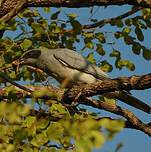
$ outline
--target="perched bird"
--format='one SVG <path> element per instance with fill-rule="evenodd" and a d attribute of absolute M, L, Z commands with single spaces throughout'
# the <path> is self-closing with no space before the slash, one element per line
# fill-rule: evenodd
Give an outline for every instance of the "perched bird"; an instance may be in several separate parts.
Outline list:
<path fill-rule="evenodd" d="M 68 87 L 72 84 L 77 84 L 75 85 L 83 84 L 87 84 L 102 80 L 109 78 L 107 74 L 100 69 L 100 68 L 93 64 L 80 54 L 72 50 L 65 48 L 60 48 L 58 49 L 45 49 L 47 50 L 39 49 L 34 49 L 27 51 L 17 60 L 12 63 L 16 64 L 17 63 L 21 65 L 29 65 L 36 68 L 40 69 L 47 73 L 49 75 L 56 79 L 59 83 L 63 83 L 66 79 L 70 80 L 66 87 Z M 125 103 L 141 110 L 145 112 L 150 113 L 151 109 L 151 107 L 145 103 L 136 98 L 127 92 L 125 91 L 114 91 L 116 92 L 111 92 L 103 94 L 105 97 L 118 99 Z"/>

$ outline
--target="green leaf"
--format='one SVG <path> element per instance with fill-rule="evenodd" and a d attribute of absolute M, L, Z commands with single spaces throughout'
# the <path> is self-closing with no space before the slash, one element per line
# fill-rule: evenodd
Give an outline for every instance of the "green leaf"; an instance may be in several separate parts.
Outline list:
<path fill-rule="evenodd" d="M 111 26 L 115 26 L 115 25 L 120 28 L 124 26 L 124 25 L 121 19 L 117 19 L 113 20 L 110 22 Z"/>
<path fill-rule="evenodd" d="M 150 60 L 151 58 L 151 51 L 148 49 L 144 47 L 142 48 L 143 50 L 143 56 L 146 60 Z"/>
<path fill-rule="evenodd" d="M 32 43 L 33 42 L 27 39 L 26 38 L 23 42 L 23 43 L 20 44 L 20 45 L 23 50 L 27 50 L 31 47 Z"/>
<path fill-rule="evenodd" d="M 127 26 L 131 26 L 133 23 L 132 19 L 131 18 L 129 19 L 125 19 L 125 23 Z"/>
<path fill-rule="evenodd" d="M 51 20 L 56 20 L 57 19 L 60 12 L 60 10 L 56 12 L 51 15 Z"/>
<path fill-rule="evenodd" d="M 118 39 L 121 37 L 122 37 L 122 36 L 121 32 L 117 31 L 118 32 L 114 32 L 114 36 L 117 40 Z"/>
<path fill-rule="evenodd" d="M 125 121 L 121 119 L 114 120 L 110 120 L 110 119 L 105 118 L 101 120 L 100 119 L 100 124 L 104 126 L 106 130 L 107 129 L 110 133 L 108 136 L 108 139 L 112 139 L 114 137 L 115 133 L 119 132 L 120 131 L 124 128 L 125 124 Z"/>
<path fill-rule="evenodd" d="M 79 16 L 76 14 L 67 14 L 68 17 L 74 19 L 75 18 Z"/>
<path fill-rule="evenodd" d="M 134 43 L 134 39 L 136 39 L 128 35 L 124 35 L 124 40 L 127 45 L 130 45 Z"/>
<path fill-rule="evenodd" d="M 94 46 L 93 42 L 89 41 L 91 42 L 86 43 L 86 47 L 92 50 L 93 48 L 94 50 Z"/>
<path fill-rule="evenodd" d="M 140 54 L 141 46 L 139 43 L 135 42 L 134 41 L 132 48 L 132 50 L 134 54 L 139 55 Z"/>
<path fill-rule="evenodd" d="M 51 35 L 55 33 L 55 34 L 60 33 L 61 29 L 59 26 L 58 27 L 56 23 L 51 23 L 48 27 L 49 29 L 49 33 L 50 31 Z"/>
<path fill-rule="evenodd" d="M 111 99 L 104 97 L 104 100 L 109 103 L 112 104 L 116 105 L 114 104 L 116 104 L 116 100 L 115 99 Z"/>
<path fill-rule="evenodd" d="M 43 10 L 47 13 L 51 12 L 50 11 L 50 8 L 48 7 L 43 7 Z"/>
<path fill-rule="evenodd" d="M 96 47 L 96 52 L 100 54 L 102 56 L 106 55 L 105 54 L 105 50 L 104 52 L 103 47 L 101 44 L 96 44 L 97 48 Z"/>
<path fill-rule="evenodd" d="M 13 59 L 12 58 L 12 52 L 6 52 L 4 55 L 4 59 L 6 63 L 12 63 Z"/>
<path fill-rule="evenodd" d="M 105 43 L 106 42 L 104 34 L 102 32 L 98 32 L 100 33 L 95 34 L 95 36 L 99 41 L 101 43 Z"/>
<path fill-rule="evenodd" d="M 119 20 L 115 20 L 115 22 L 116 26 L 120 28 L 124 26 L 124 25 L 121 19 L 117 19 Z"/>
<path fill-rule="evenodd" d="M 23 75 L 23 80 L 25 81 L 29 81 L 33 80 L 33 76 L 31 71 L 29 71 L 27 67 L 24 66 L 23 69 L 22 73 Z"/>
<path fill-rule="evenodd" d="M 95 53 L 92 52 L 88 54 L 87 59 L 91 62 L 95 64 L 96 64 L 96 60 L 93 58 L 93 54 Z"/>
<path fill-rule="evenodd" d="M 60 138 L 62 137 L 61 134 L 63 134 L 64 130 L 64 129 L 61 123 L 51 122 L 47 130 L 47 134 L 49 138 L 49 140 L 51 140 L 57 143 L 60 143 Z"/>
<path fill-rule="evenodd" d="M 23 140 L 27 138 L 27 133 L 25 129 L 26 128 L 21 128 L 16 130 L 15 129 L 14 136 L 14 140 L 17 142 L 21 142 Z"/>
<path fill-rule="evenodd" d="M 0 147 L 0 151 L 3 152 L 15 152 L 16 150 L 16 148 L 14 144 L 9 144 L 3 143 L 5 144 L 1 144 Z"/>
<path fill-rule="evenodd" d="M 71 25 L 76 33 L 80 33 L 81 31 L 82 26 L 79 21 L 75 20 L 71 19 L 73 20 L 70 20 Z"/>
<path fill-rule="evenodd" d="M 95 148 L 99 148 L 102 147 L 105 140 L 102 132 L 98 131 L 92 131 L 91 134 L 90 138 Z"/>
<path fill-rule="evenodd" d="M 139 41 L 144 41 L 144 36 L 141 29 L 138 27 L 136 27 L 135 30 L 135 32 Z"/>
<path fill-rule="evenodd" d="M 116 67 L 121 70 L 122 68 L 122 67 L 127 65 L 127 61 L 125 60 L 120 59 L 122 58 L 117 58 L 117 60 L 115 62 Z"/>
<path fill-rule="evenodd" d="M 26 119 L 24 121 L 24 126 L 28 128 L 30 128 L 36 121 L 36 117 L 32 116 L 30 116 L 26 117 Z"/>
<path fill-rule="evenodd" d="M 8 104 L 5 102 L 0 102 L 0 116 L 3 116 L 8 112 L 6 111 L 7 109 Z"/>
<path fill-rule="evenodd" d="M 45 30 L 43 26 L 39 23 L 32 23 L 31 26 L 35 31 L 37 33 L 41 34 L 45 34 Z"/>
<path fill-rule="evenodd" d="M 47 133 L 40 133 L 42 134 L 37 134 L 31 141 L 30 143 L 34 146 L 39 148 L 44 145 L 44 144 L 48 142 L 49 139 L 48 138 L 46 134 Z"/>
<path fill-rule="evenodd" d="M 108 60 L 105 60 L 100 63 L 102 63 L 100 67 L 101 69 L 102 70 L 106 72 L 111 72 L 113 70 L 113 66 L 106 61 Z"/>
<path fill-rule="evenodd" d="M 131 32 L 131 28 L 125 27 L 127 28 L 125 28 L 121 31 L 128 34 Z"/>
<path fill-rule="evenodd" d="M 9 74 L 10 78 L 14 79 L 15 77 L 16 79 L 16 75 L 15 71 L 11 71 L 10 76 Z"/>
<path fill-rule="evenodd" d="M 6 29 L 5 28 L 6 26 L 4 22 L 0 22 L 0 30 Z"/>
<path fill-rule="evenodd" d="M 135 66 L 132 62 L 128 61 L 127 60 L 127 65 L 126 66 L 128 70 L 133 71 L 135 70 Z"/>
<path fill-rule="evenodd" d="M 110 57 L 115 57 L 119 58 L 120 56 L 120 52 L 119 51 L 114 49 L 112 53 L 110 53 Z"/>
<path fill-rule="evenodd" d="M 145 29 L 149 28 L 140 21 L 137 22 L 139 23 L 137 23 L 139 27 L 143 29 Z"/>
<path fill-rule="evenodd" d="M 7 89 L 6 93 L 9 98 L 11 99 L 12 97 L 12 99 L 16 98 L 16 93 L 17 93 L 14 87 L 15 86 L 9 86 Z"/>
<path fill-rule="evenodd" d="M 151 28 L 151 23 L 150 18 L 148 18 L 144 19 L 144 20 L 148 28 Z"/>
<path fill-rule="evenodd" d="M 16 21 L 14 19 L 10 21 L 9 21 L 6 27 L 6 29 L 13 31 L 15 31 L 18 25 Z"/>

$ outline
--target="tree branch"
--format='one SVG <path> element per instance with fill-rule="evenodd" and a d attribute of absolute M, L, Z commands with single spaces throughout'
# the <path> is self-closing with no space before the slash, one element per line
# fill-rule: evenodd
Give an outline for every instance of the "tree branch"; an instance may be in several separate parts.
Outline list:
<path fill-rule="evenodd" d="M 33 7 L 62 7 L 77 8 L 84 7 L 97 6 L 101 6 L 118 5 L 123 5 L 127 4 L 131 5 L 140 6 L 144 8 L 151 8 L 151 1 L 149 0 L 111 0 L 94 0 L 80 1 L 79 3 L 79 0 L 61 0 L 63 1 L 55 0 L 18 0 L 5 0 L 0 3 L 0 13 L 1 21 L 8 21 L 19 12 L 22 8 Z"/>
<path fill-rule="evenodd" d="M 13 81 L 7 76 L 3 73 L 1 71 L 0 74 L 1 79 L 2 78 L 13 85 L 23 90 L 28 92 L 33 93 L 33 91 L 17 83 Z"/>
<path fill-rule="evenodd" d="M 108 79 L 101 81 L 96 82 L 94 83 L 85 85 L 77 86 L 74 87 L 69 90 L 64 97 L 65 99 L 67 95 L 67 97 L 73 100 L 81 91 L 82 96 L 87 97 L 88 97 L 105 93 L 110 92 L 125 90 L 129 91 L 132 90 L 143 90 L 151 88 L 151 73 L 148 73 L 150 74 L 140 76 L 136 75 L 134 75 L 130 77 L 120 77 L 113 79 Z"/>
<path fill-rule="evenodd" d="M 10 8 L 12 9 L 8 12 L 7 13 L 7 14 L 0 18 L 0 22 L 7 22 L 12 19 L 12 17 L 18 14 L 23 7 L 23 6 L 27 0 L 18 0 L 20 1 L 15 1 L 15 3 L 13 4 L 15 4 L 13 8 Z M 4 13 L 6 11 L 5 9 Z M 1 17 L 1 13 L 0 15 Z"/>
<path fill-rule="evenodd" d="M 126 125 L 130 128 L 136 129 L 142 131 L 151 137 L 151 129 L 150 125 L 145 124 L 140 120 L 130 111 L 126 109 L 103 101 L 99 101 L 89 98 L 89 96 L 97 95 L 100 94 L 112 91 L 127 90 L 133 90 L 133 89 L 137 90 L 141 90 L 151 88 L 151 74 L 147 74 L 149 75 L 137 76 L 136 75 L 129 77 L 121 77 L 114 79 L 110 79 L 91 84 L 79 86 L 74 86 L 73 88 L 69 89 L 55 87 L 35 86 L 26 86 L 26 88 L 30 88 L 30 90 L 34 91 L 38 90 L 39 91 L 44 88 L 47 90 L 44 95 L 39 98 L 47 97 L 45 96 L 49 97 L 46 99 L 58 99 L 59 101 L 63 100 L 62 104 L 71 101 L 70 104 L 75 98 L 79 92 L 81 92 L 81 96 L 79 97 L 78 102 L 81 104 L 87 105 L 92 107 L 105 110 L 118 115 L 122 116 L 127 119 L 127 123 Z M 6 92 L 7 88 L 0 88 L 0 99 L 4 99 L 7 98 Z M 24 97 L 32 97 L 32 95 L 28 93 L 24 90 L 24 91 L 15 87 L 16 91 L 20 94 L 24 93 Z"/>
<path fill-rule="evenodd" d="M 110 23 L 110 22 L 115 20 L 118 19 L 122 19 L 127 17 L 137 12 L 143 8 L 141 7 L 137 7 L 139 8 L 136 8 L 121 15 L 113 18 L 105 19 L 93 24 L 87 25 L 83 25 L 82 28 L 84 29 L 88 29 L 92 28 L 101 27 L 108 23 Z"/>
<path fill-rule="evenodd" d="M 122 116 L 127 119 L 126 126 L 130 128 L 136 129 L 142 131 L 147 134 L 147 135 L 151 137 L 151 126 L 145 124 L 139 119 L 130 111 L 124 108 L 105 102 L 98 101 L 90 98 L 85 98 L 85 99 L 80 101 L 81 104 L 87 105 L 95 108 L 102 109 L 106 111 L 108 111 L 115 114 Z"/>

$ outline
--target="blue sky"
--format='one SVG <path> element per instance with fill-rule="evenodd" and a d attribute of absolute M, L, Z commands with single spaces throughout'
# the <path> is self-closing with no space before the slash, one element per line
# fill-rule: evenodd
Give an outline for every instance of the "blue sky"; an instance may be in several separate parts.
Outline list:
<path fill-rule="evenodd" d="M 118 151 L 120 152 L 129 152 L 134 151 L 132 152 L 138 151 L 136 152 L 150 151 L 151 147 L 151 141 L 149 137 L 145 134 L 144 133 L 137 130 L 128 129 L 124 129 L 124 130 L 118 133 L 113 140 L 106 142 L 103 148 L 98 150 L 94 149 L 93 152 L 114 152 L 117 145 L 118 144 L 122 142 L 124 146 Z M 112 79 L 113 78 L 120 76 L 122 76 L 141 75 L 145 74 L 150 73 L 150 67 L 151 61 L 147 61 L 140 55 L 138 56 L 133 54 L 130 46 L 122 45 L 124 44 L 122 40 L 118 40 L 115 42 L 119 42 L 113 47 L 121 51 L 122 57 L 131 61 L 135 63 L 136 69 L 134 72 L 129 71 L 125 68 L 124 67 L 121 71 L 115 68 L 109 75 Z M 126 5 L 124 6 L 110 6 L 106 8 L 102 7 L 95 7 L 96 12 L 94 16 L 99 20 L 108 18 L 115 17 L 129 10 L 130 10 L 131 6 Z M 79 14 L 79 21 L 83 24 L 87 24 L 89 21 L 90 14 L 89 13 L 89 8 L 72 9 L 68 8 L 63 8 L 64 12 L 68 14 Z M 151 105 L 151 89 L 147 89 L 149 90 L 136 91 L 132 91 L 132 94 L 143 101 Z M 132 111 L 144 122 L 149 123 L 151 120 L 151 115 L 144 113 L 120 102 L 118 102 L 119 105 L 128 109 Z M 151 34 L 151 30 L 147 29 L 144 33 L 145 38 L 144 42 L 140 43 L 146 46 L 146 47 L 150 49 L 151 47 L 151 40 L 150 36 Z M 102 111 L 90 108 L 89 107 L 89 111 L 96 111 L 101 112 L 101 116 L 110 116 L 114 118 L 119 118 L 119 116 Z M 101 29 L 101 31 L 115 31 L 118 29 L 107 24 L 106 26 Z M 97 54 L 95 54 L 96 59 L 99 60 L 109 59 L 108 56 L 98 58 Z M 78 52 L 80 52 L 83 44 L 79 43 L 82 45 L 75 45 Z M 112 49 L 108 46 L 106 46 L 105 49 L 107 52 L 107 54 L 111 53 Z M 60 9 L 58 8 L 51 8 L 51 14 L 55 11 Z M 48 15 L 42 11 L 41 10 L 41 14 L 46 17 L 48 17 Z M 85 51 L 80 53 L 86 56 L 87 53 Z M 11 33 L 8 33 L 4 36 L 10 36 Z M 114 64 L 114 59 L 110 59 L 112 64 L 113 62 Z M 60 17 L 64 17 L 63 13 Z M 112 36 L 110 40 L 112 43 Z"/>

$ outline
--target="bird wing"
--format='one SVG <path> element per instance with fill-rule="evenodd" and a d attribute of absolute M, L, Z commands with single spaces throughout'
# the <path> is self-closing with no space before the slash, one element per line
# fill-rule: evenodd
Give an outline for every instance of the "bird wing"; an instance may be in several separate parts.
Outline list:
<path fill-rule="evenodd" d="M 66 66 L 70 67 L 68 68 L 76 69 L 78 70 L 92 75 L 96 78 L 102 80 L 108 78 L 108 75 L 100 69 L 100 68 L 93 64 L 88 60 L 80 54 L 72 50 L 68 49 L 56 49 L 55 54 L 54 52 L 54 57 L 59 61 Z"/>

